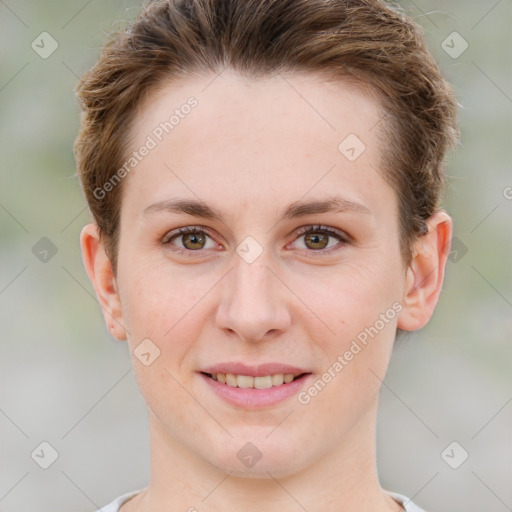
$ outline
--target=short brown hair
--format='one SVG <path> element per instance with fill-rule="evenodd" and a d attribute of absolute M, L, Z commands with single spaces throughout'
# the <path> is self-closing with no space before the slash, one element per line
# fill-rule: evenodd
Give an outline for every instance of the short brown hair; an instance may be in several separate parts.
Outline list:
<path fill-rule="evenodd" d="M 122 182 L 102 197 L 97 193 L 115 174 L 126 159 L 130 140 L 130 127 L 142 101 L 171 78 L 180 78 L 207 71 L 219 73 L 227 66 L 250 77 L 264 77 L 283 72 L 313 72 L 337 81 L 352 81 L 377 93 L 385 114 L 381 129 L 384 135 L 381 172 L 397 193 L 399 207 L 401 252 L 406 265 L 410 262 L 413 241 L 426 232 L 426 219 L 439 209 L 445 178 L 443 161 L 446 152 L 458 139 L 456 104 L 452 89 L 442 77 L 424 42 L 421 27 L 393 7 L 380 0 L 159 0 L 148 2 L 131 25 L 115 34 L 106 44 L 97 64 L 86 73 L 76 89 L 82 110 L 81 129 L 75 143 L 75 152 L 81 184 L 115 272 L 117 259 Z"/>

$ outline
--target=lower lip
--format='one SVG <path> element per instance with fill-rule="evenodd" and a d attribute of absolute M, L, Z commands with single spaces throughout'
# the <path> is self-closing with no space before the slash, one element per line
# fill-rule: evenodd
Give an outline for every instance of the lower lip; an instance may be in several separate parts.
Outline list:
<path fill-rule="evenodd" d="M 274 405 L 297 394 L 313 374 L 305 374 L 290 383 L 280 385 L 265 389 L 245 388 L 233 387 L 219 382 L 202 373 L 199 374 L 210 388 L 220 397 L 229 403 L 238 407 L 254 409 L 261 408 Z"/>

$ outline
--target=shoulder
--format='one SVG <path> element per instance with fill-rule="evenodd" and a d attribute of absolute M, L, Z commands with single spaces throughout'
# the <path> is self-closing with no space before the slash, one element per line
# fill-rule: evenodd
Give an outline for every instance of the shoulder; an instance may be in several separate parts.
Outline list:
<path fill-rule="evenodd" d="M 427 512 L 420 508 L 407 497 L 401 494 L 389 491 L 385 492 L 394 499 L 400 504 L 402 505 L 406 512 Z"/>
<path fill-rule="evenodd" d="M 95 512 L 119 512 L 120 507 L 131 498 L 140 492 L 140 490 L 127 493 L 117 498 L 109 504 L 102 507 Z"/>
<path fill-rule="evenodd" d="M 123 495 L 117 498 L 112 502 L 95 512 L 119 512 L 120 507 L 131 498 L 140 492 L 140 490 L 132 492 Z M 406 512 L 426 512 L 415 504 L 407 497 L 401 494 L 389 491 L 386 491 L 388 495 L 395 499 L 397 502 L 403 506 Z"/>

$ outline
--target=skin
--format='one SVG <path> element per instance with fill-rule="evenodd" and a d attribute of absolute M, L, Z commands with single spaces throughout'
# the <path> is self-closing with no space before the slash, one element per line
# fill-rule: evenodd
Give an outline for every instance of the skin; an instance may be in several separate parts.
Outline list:
<path fill-rule="evenodd" d="M 166 510 L 323 511 L 393 511 L 403 509 L 380 488 L 376 467 L 376 416 L 379 390 L 388 366 L 397 327 L 406 330 L 418 330 L 429 321 L 440 294 L 453 226 L 447 212 L 439 211 L 428 220 L 429 233 L 415 243 L 412 262 L 406 267 L 400 256 L 396 193 L 378 173 L 382 145 L 375 127 L 383 114 L 375 97 L 346 83 L 328 84 L 315 75 L 297 74 L 254 80 L 226 69 L 221 75 L 198 76 L 165 86 L 142 104 L 133 127 L 133 149 L 140 147 L 152 130 L 194 95 L 199 105 L 124 179 L 117 275 L 113 273 L 95 224 L 85 225 L 80 236 L 84 262 L 112 336 L 120 340 L 127 339 L 131 353 L 148 337 L 160 350 L 160 356 L 148 367 L 133 356 L 133 367 L 140 390 L 148 406 L 151 447 L 151 476 L 148 488 L 122 506 L 122 512 Z M 306 368 L 317 380 L 349 347 L 358 334 L 398 302 L 403 309 L 305 406 L 295 396 L 258 411 L 228 404 L 212 392 L 197 372 L 210 364 L 228 361 L 249 363 L 282 362 Z M 280 221 L 280 213 L 292 202 L 324 199 L 337 194 L 366 207 L 369 212 L 351 211 L 320 213 Z M 143 215 L 148 205 L 175 197 L 201 200 L 223 212 L 224 222 L 164 211 Z M 316 242 L 296 233 L 300 228 L 319 224 L 349 235 L 348 244 L 331 236 Z M 180 227 L 200 225 L 207 231 L 204 243 L 179 236 L 165 246 L 164 236 Z M 337 148 L 348 134 L 356 134 L 367 149 L 352 163 Z M 264 251 L 253 263 L 247 263 L 235 250 L 250 234 Z M 255 444 L 263 456 L 252 468 L 244 467 L 236 453 L 248 442 Z"/>

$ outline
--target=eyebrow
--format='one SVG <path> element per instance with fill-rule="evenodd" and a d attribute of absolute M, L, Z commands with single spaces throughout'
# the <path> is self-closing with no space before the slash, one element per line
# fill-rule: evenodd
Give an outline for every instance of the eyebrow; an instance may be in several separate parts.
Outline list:
<path fill-rule="evenodd" d="M 334 213 L 351 212 L 367 214 L 371 215 L 371 211 L 364 205 L 342 197 L 337 196 L 326 199 L 307 202 L 303 201 L 296 201 L 290 204 L 284 211 L 281 216 L 280 220 L 299 218 L 307 215 L 334 212 Z M 193 216 L 212 220 L 216 220 L 225 223 L 225 219 L 220 210 L 210 206 L 203 202 L 191 199 L 183 199 L 175 198 L 161 201 L 153 204 L 144 209 L 143 215 L 146 216 L 158 212 L 164 212 L 182 214 L 187 214 Z"/>

